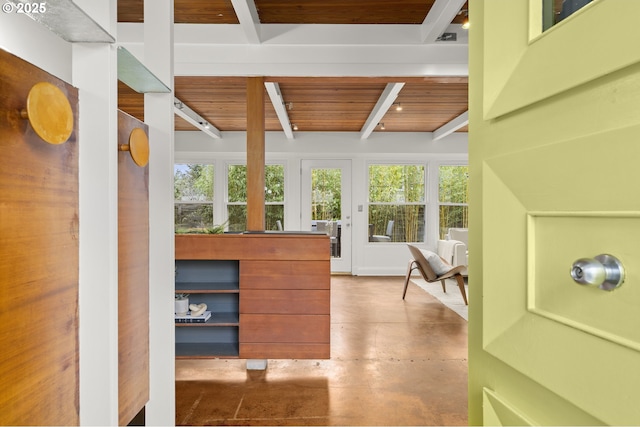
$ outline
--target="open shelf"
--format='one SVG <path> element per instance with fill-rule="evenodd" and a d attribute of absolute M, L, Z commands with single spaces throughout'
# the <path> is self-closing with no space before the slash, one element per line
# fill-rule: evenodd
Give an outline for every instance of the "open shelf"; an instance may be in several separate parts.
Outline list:
<path fill-rule="evenodd" d="M 239 313 L 212 313 L 212 316 L 206 322 L 200 323 L 195 322 L 191 323 L 176 323 L 176 327 L 208 327 L 231 326 L 239 326 Z"/>
<path fill-rule="evenodd" d="M 239 347 L 237 343 L 204 343 L 176 343 L 175 353 L 177 358 L 210 358 L 214 357 L 227 358 L 239 358 Z"/>
<path fill-rule="evenodd" d="M 239 293 L 239 282 L 175 282 L 176 292 L 191 293 Z"/>
<path fill-rule="evenodd" d="M 238 357 L 239 350 L 239 260 L 176 260 L 175 293 L 189 293 L 189 304 L 207 304 L 207 310 L 212 312 L 212 317 L 203 323 L 175 323 L 176 345 L 176 357 L 189 358 L 197 358 Z"/>

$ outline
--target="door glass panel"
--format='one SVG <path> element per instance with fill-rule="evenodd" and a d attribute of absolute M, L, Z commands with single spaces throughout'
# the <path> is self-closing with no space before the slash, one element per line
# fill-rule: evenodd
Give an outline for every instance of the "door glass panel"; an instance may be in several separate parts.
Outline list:
<path fill-rule="evenodd" d="M 568 17 L 583 7 L 592 2 L 592 0 L 543 0 L 543 31 L 545 31 Z"/>
<path fill-rule="evenodd" d="M 331 256 L 334 258 L 341 258 L 341 192 L 342 172 L 340 168 L 311 168 L 312 191 L 311 196 L 311 227 L 312 231 L 319 231 L 327 233 L 330 237 L 331 247 Z"/>

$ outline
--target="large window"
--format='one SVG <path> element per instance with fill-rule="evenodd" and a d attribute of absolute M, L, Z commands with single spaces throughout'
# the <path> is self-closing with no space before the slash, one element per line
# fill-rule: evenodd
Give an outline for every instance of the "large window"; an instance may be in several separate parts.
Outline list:
<path fill-rule="evenodd" d="M 425 165 L 369 165 L 369 242 L 423 242 L 425 231 Z"/>
<path fill-rule="evenodd" d="M 214 178 L 213 171 L 213 165 L 193 164 L 174 164 L 174 217 L 176 233 L 195 232 L 203 232 L 214 227 L 213 208 L 213 182 Z"/>
<path fill-rule="evenodd" d="M 444 239 L 447 233 L 449 228 L 468 228 L 468 166 L 440 166 L 439 171 L 439 227 L 440 239 Z"/>
<path fill-rule="evenodd" d="M 228 195 L 227 208 L 229 231 L 245 231 L 247 224 L 247 170 L 246 165 L 228 165 Z M 284 225 L 284 165 L 265 165 L 265 230 L 278 230 L 277 221 Z"/>

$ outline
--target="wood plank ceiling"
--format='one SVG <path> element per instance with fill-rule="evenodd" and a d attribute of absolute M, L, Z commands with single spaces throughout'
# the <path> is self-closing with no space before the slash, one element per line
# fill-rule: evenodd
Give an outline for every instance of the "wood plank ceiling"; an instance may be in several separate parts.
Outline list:
<path fill-rule="evenodd" d="M 468 110 L 468 77 L 304 77 L 266 76 L 265 81 L 278 83 L 290 121 L 299 131 L 348 132 L 360 132 L 388 83 L 405 83 L 394 103 L 375 128 L 375 132 L 432 132 Z M 435 0 L 293 0 L 254 0 L 262 24 L 419 24 L 423 22 Z M 175 96 L 220 131 L 246 131 L 246 78 L 234 76 L 175 76 Z M 174 23 L 215 24 L 239 24 L 231 0 L 175 0 L 174 5 Z M 119 89 L 119 109 L 143 120 L 143 97 L 120 82 Z M 143 22 L 143 0 L 118 0 L 118 22 Z M 270 131 L 283 131 L 269 96 L 265 96 L 265 130 Z M 191 124 L 176 115 L 175 130 L 197 130 Z M 461 23 L 465 16 L 461 14 L 454 18 L 453 23 Z M 400 103 L 402 111 L 396 111 L 395 106 Z M 467 132 L 467 125 L 457 131 Z M 466 2 L 461 10 L 469 8 Z"/>

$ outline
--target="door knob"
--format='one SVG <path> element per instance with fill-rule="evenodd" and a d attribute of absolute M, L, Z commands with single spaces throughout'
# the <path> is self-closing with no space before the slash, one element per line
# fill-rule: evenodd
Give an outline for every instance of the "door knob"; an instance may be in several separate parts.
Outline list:
<path fill-rule="evenodd" d="M 618 287 L 623 283 L 625 274 L 623 265 L 616 257 L 606 254 L 602 254 L 591 258 L 582 258 L 575 261 L 572 266 L 571 271 L 571 275 L 574 281 L 579 284 L 597 286 L 603 290 L 610 291 Z"/>

